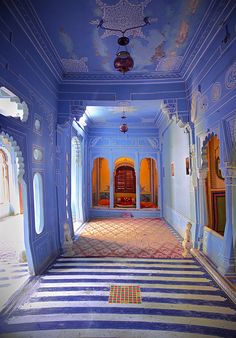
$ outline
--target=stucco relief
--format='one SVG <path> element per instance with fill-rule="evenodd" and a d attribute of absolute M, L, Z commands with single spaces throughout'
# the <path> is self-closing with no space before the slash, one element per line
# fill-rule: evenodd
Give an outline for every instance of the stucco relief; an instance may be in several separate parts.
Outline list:
<path fill-rule="evenodd" d="M 222 90 L 221 84 L 218 82 L 217 82 L 213 84 L 211 90 L 211 95 L 212 101 L 218 101 L 220 99 Z"/>
<path fill-rule="evenodd" d="M 231 136 L 234 148 L 236 148 L 236 118 L 231 118 L 233 119 L 230 119 L 228 123 L 229 123 L 230 133 L 231 131 Z"/>
<path fill-rule="evenodd" d="M 158 139 L 153 137 L 154 138 L 149 138 L 151 137 L 147 138 L 147 139 L 149 143 L 152 147 L 154 149 L 158 149 L 159 145 Z"/>
<path fill-rule="evenodd" d="M 89 147 L 95 147 L 98 142 L 101 138 L 102 137 L 92 137 L 91 139 L 90 137 L 89 143 Z"/>
<path fill-rule="evenodd" d="M 102 39 L 111 36 L 111 35 L 120 36 L 120 31 L 124 31 L 126 29 L 130 27 L 135 27 L 139 26 L 143 24 L 143 18 L 145 17 L 144 10 L 147 6 L 152 0 L 145 0 L 142 2 L 137 4 L 131 3 L 127 0 L 120 1 L 114 5 L 107 4 L 101 0 L 96 0 L 97 5 L 99 6 L 103 13 L 102 17 L 104 24 L 105 22 L 105 27 L 116 30 L 105 30 L 102 35 Z M 139 37 L 145 37 L 141 28 L 136 28 L 127 32 L 127 34 L 132 36 Z M 100 21 L 98 19 L 89 22 L 94 25 L 99 25 Z M 119 18 L 119 20 L 116 19 Z"/>
<path fill-rule="evenodd" d="M 228 89 L 232 89 L 236 87 L 236 62 L 234 62 L 227 71 L 225 75 L 225 87 Z"/>
<path fill-rule="evenodd" d="M 203 95 L 201 98 L 201 103 L 200 108 L 202 113 L 207 111 L 209 107 L 209 102 L 208 97 L 207 95 Z"/>
<path fill-rule="evenodd" d="M 41 162 L 43 159 L 43 153 L 42 149 L 38 148 L 40 147 L 34 146 L 33 149 L 33 153 L 32 151 L 33 155 L 33 159 L 37 162 Z"/>

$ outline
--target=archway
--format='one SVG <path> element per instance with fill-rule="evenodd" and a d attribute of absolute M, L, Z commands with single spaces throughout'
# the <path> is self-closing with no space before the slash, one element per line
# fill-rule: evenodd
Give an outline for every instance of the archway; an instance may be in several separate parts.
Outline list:
<path fill-rule="evenodd" d="M 118 208 L 136 208 L 136 175 L 134 167 L 134 161 L 129 158 L 120 158 L 115 161 L 114 176 L 114 206 Z"/>
<path fill-rule="evenodd" d="M 157 174 L 156 161 L 151 158 L 143 158 L 140 164 L 140 206 L 142 209 L 151 208 L 157 208 L 158 198 L 158 178 Z"/>
<path fill-rule="evenodd" d="M 22 102 L 18 96 L 17 96 L 7 88 L 2 86 L 1 88 L 0 86 L 0 114 L 1 114 L 7 117 L 10 116 L 15 118 L 19 118 L 22 122 L 26 122 L 27 121 L 29 112 L 27 104 L 23 101 Z"/>
<path fill-rule="evenodd" d="M 110 205 L 110 177 L 109 164 L 107 159 L 105 158 L 100 157 L 95 159 L 93 163 L 92 178 L 92 205 L 93 207 L 108 208 Z"/>
<path fill-rule="evenodd" d="M 203 159 L 203 165 L 207 166 L 206 189 L 207 208 L 208 214 L 208 219 L 207 226 L 218 233 L 224 235 L 225 226 L 226 222 L 226 216 L 225 193 L 225 183 L 220 168 L 220 141 L 216 135 L 212 135 L 208 142 L 205 145 L 206 153 L 205 151 L 205 156 Z"/>
<path fill-rule="evenodd" d="M 6 287 L 2 286 L 2 293 L 0 307 L 4 304 L 21 285 L 28 279 L 29 272 L 34 273 L 29 240 L 27 197 L 27 189 L 25 181 L 23 180 L 24 170 L 24 159 L 17 143 L 6 132 L 1 132 L 0 137 L 0 179 L 3 184 L 0 185 L 1 204 L 0 205 L 0 258 L 2 270 L 1 271 L 4 275 Z"/>

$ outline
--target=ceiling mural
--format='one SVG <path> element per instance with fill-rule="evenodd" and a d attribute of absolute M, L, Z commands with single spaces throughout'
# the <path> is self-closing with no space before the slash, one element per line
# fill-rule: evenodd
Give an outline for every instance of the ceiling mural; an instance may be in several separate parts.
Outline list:
<path fill-rule="evenodd" d="M 127 47 L 135 63 L 132 72 L 144 73 L 149 72 L 179 72 L 184 56 L 204 16 L 211 1 L 205 0 L 104 0 L 39 0 L 30 0 L 64 67 L 65 73 L 116 73 L 113 64 L 118 48 L 117 38 L 123 36 L 119 31 L 105 30 L 100 26 L 102 21 L 107 28 L 124 31 L 128 28 L 140 26 L 144 23 L 144 17 L 151 23 L 141 27 L 128 30 L 125 34 L 131 41 Z"/>
<path fill-rule="evenodd" d="M 89 121 L 91 125 L 99 126 L 100 123 L 104 128 L 104 122 L 108 126 L 112 127 L 117 126 L 121 123 L 121 118 L 125 112 L 126 122 L 131 126 L 154 127 L 155 122 L 160 114 L 160 110 L 161 100 L 144 101 L 140 100 L 138 101 L 117 101 L 115 106 L 113 102 L 108 101 L 103 103 L 102 107 L 98 102 L 89 102 L 94 104 L 86 107 L 86 116 Z"/>

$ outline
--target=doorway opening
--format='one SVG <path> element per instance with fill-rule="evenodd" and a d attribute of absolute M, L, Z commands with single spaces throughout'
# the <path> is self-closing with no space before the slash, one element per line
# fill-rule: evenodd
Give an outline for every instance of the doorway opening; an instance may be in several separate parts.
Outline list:
<path fill-rule="evenodd" d="M 216 135 L 211 137 L 211 138 L 207 144 L 207 157 L 208 171 L 206 183 L 206 188 L 208 216 L 208 227 L 215 231 L 223 236 L 225 228 L 226 220 L 226 213 L 225 194 L 226 190 L 225 186 L 225 182 L 220 169 L 220 141 Z"/>
<path fill-rule="evenodd" d="M 158 177 L 157 173 L 156 162 L 154 159 L 150 158 L 145 158 L 141 161 L 140 168 L 140 206 L 142 209 L 151 208 L 157 208 L 158 202 Z"/>
<path fill-rule="evenodd" d="M 1 309 L 16 290 L 25 283 L 29 276 L 29 262 L 30 264 L 30 271 L 33 272 L 30 250 L 26 240 L 28 233 L 27 194 L 26 184 L 23 179 L 24 169 L 24 160 L 17 144 L 9 135 L 2 132 L 0 135 L 0 261 L 1 265 L 0 276 L 1 295 L 0 304 Z M 25 232 L 26 228 L 27 234 Z"/>
<path fill-rule="evenodd" d="M 105 158 L 99 157 L 94 160 L 92 174 L 92 207 L 109 208 L 110 206 L 110 177 L 109 164 L 107 159 Z"/>
<path fill-rule="evenodd" d="M 114 176 L 114 195 L 115 207 L 120 208 L 136 208 L 136 175 L 134 167 L 134 161 L 129 158 L 120 158 L 115 161 Z"/>

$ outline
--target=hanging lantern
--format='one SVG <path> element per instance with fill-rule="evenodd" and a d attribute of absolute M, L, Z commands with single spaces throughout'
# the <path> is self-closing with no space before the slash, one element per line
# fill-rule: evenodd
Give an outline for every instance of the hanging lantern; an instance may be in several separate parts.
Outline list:
<path fill-rule="evenodd" d="M 116 28 L 107 27 L 104 25 L 105 23 L 104 19 L 101 19 L 97 27 L 106 30 L 110 31 L 114 31 L 122 33 L 122 35 L 117 41 L 119 45 L 125 47 L 123 50 L 118 50 L 116 54 L 116 57 L 114 61 L 114 67 L 115 69 L 123 74 L 133 69 L 134 65 L 134 62 L 132 57 L 131 57 L 129 52 L 128 52 L 126 47 L 129 43 L 129 38 L 124 35 L 127 31 L 137 29 L 145 26 L 150 24 L 149 17 L 144 17 L 143 20 L 143 24 L 138 25 L 134 27 L 128 27 L 124 30 Z"/>
<path fill-rule="evenodd" d="M 125 134 L 128 130 L 128 127 L 126 123 L 124 123 L 120 125 L 120 131 Z"/>
<path fill-rule="evenodd" d="M 114 66 L 116 70 L 124 74 L 125 73 L 128 71 L 132 70 L 133 66 L 134 66 L 134 62 L 132 58 L 129 53 L 130 52 L 125 51 L 121 51 L 116 54 L 117 56 L 114 61 Z"/>
<path fill-rule="evenodd" d="M 125 117 L 125 113 L 123 110 L 123 114 L 121 118 L 122 120 L 122 122 L 119 129 L 120 129 L 121 132 L 125 134 L 128 130 L 128 127 L 126 123 L 125 124 L 126 115 Z"/>

